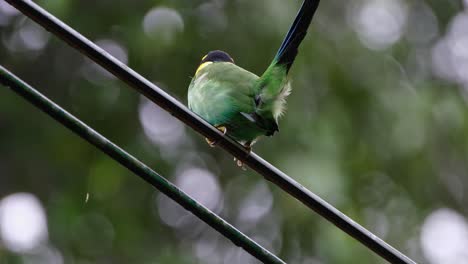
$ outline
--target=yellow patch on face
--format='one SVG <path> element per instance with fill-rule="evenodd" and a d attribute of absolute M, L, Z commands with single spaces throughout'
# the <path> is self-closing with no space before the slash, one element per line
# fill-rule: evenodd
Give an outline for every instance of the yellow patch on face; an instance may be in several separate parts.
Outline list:
<path fill-rule="evenodd" d="M 201 60 L 202 62 L 208 55 L 208 54 L 204 56 L 203 57 Z"/>
<path fill-rule="evenodd" d="M 214 63 L 210 61 L 207 62 L 205 62 L 200 65 L 196 71 L 195 75 L 197 75 L 198 72 L 210 64 Z"/>

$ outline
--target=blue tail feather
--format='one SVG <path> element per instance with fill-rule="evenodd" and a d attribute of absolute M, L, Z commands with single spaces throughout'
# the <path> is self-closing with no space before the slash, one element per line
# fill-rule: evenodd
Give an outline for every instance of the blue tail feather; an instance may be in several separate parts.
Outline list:
<path fill-rule="evenodd" d="M 293 23 L 281 45 L 275 57 L 276 64 L 285 65 L 288 72 L 292 65 L 298 52 L 298 48 L 305 36 L 308 28 L 317 9 L 320 1 L 318 0 L 304 0 L 304 1 Z"/>

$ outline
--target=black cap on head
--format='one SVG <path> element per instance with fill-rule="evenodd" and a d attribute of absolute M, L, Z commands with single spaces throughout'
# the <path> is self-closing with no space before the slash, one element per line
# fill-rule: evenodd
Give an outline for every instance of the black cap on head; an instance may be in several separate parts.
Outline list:
<path fill-rule="evenodd" d="M 234 61 L 231 56 L 227 53 L 219 50 L 214 50 L 216 51 L 211 51 L 206 55 L 202 58 L 202 60 L 200 64 L 207 62 L 227 62 L 234 63 Z"/>

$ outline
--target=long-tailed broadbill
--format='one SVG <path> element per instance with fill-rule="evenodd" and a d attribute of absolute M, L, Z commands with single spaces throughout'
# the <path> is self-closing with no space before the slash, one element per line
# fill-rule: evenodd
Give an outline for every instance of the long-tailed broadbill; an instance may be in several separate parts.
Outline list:
<path fill-rule="evenodd" d="M 298 48 L 305 36 L 314 14 L 319 5 L 319 0 L 304 0 L 302 5 L 294 21 L 271 64 L 260 77 L 236 65 L 230 55 L 225 52 L 218 50 L 212 51 L 203 57 L 188 88 L 188 105 L 190 109 L 214 126 L 249 149 L 262 135 L 271 136 L 278 130 L 278 118 L 284 113 L 286 100 L 291 91 L 288 74 L 298 52 Z M 212 146 L 216 143 L 207 139 Z"/>

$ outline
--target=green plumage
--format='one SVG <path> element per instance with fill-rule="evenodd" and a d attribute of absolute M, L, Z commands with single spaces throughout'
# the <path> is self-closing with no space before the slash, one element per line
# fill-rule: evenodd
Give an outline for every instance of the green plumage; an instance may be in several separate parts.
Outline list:
<path fill-rule="evenodd" d="M 204 57 L 188 89 L 188 105 L 190 109 L 216 127 L 225 127 L 228 135 L 249 148 L 259 137 L 264 135 L 271 136 L 278 130 L 278 119 L 285 109 L 285 100 L 291 91 L 287 76 L 290 68 L 297 54 L 298 47 L 305 36 L 314 13 L 318 5 L 319 0 L 305 0 L 296 18 L 272 63 L 261 77 L 254 74 L 236 65 L 227 53 L 220 51 L 213 51 Z"/>
<path fill-rule="evenodd" d="M 255 98 L 262 93 L 261 84 L 261 79 L 256 75 L 243 69 L 232 63 L 226 62 L 217 62 L 207 66 L 198 72 L 196 78 L 193 79 L 188 92 L 188 100 L 190 109 L 215 126 L 225 126 L 230 136 L 244 144 L 249 144 L 261 135 L 272 134 L 277 127 L 272 109 L 273 103 L 264 103 L 261 110 L 256 104 Z M 268 84 L 274 83 L 269 80 Z M 281 77 L 285 77 L 284 73 Z M 258 112 L 258 116 L 254 114 Z M 279 83 L 274 86 L 279 86 Z"/>

